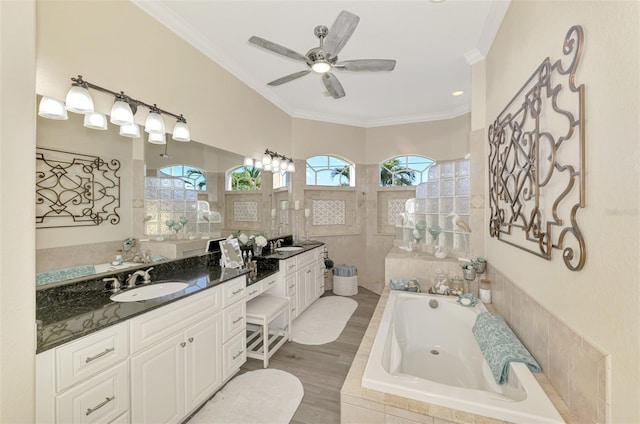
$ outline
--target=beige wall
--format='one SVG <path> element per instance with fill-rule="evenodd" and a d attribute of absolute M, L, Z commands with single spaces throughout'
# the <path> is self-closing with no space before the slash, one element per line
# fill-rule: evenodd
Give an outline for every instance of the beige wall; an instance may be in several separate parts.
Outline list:
<path fill-rule="evenodd" d="M 80 74 L 88 81 L 115 91 L 123 90 L 131 96 L 175 113 L 182 113 L 187 118 L 193 140 L 245 155 L 256 155 L 263 152 L 265 146 L 277 151 L 287 152 L 290 148 L 290 117 L 128 1 L 39 1 L 37 5 L 37 25 L 38 61 L 36 87 L 37 93 L 63 99 L 70 85 L 70 77 Z M 94 100 L 101 111 L 108 112 L 113 99 L 105 94 L 95 94 Z M 136 116 L 136 121 L 143 123 L 148 111 L 144 107 Z M 167 118 L 167 127 L 173 128 Z"/>
<path fill-rule="evenodd" d="M 633 1 L 516 1 L 511 4 L 486 61 L 486 123 L 487 127 L 545 57 L 559 58 L 565 34 L 572 25 L 581 24 L 585 33 L 585 47 L 583 59 L 577 73 L 577 82 L 586 84 L 586 208 L 579 213 L 579 222 L 586 239 L 587 259 L 583 271 L 573 273 L 565 267 L 558 250 L 553 251 L 553 260 L 549 262 L 490 238 L 486 238 L 486 253 L 490 266 L 500 271 L 524 292 L 585 338 L 611 355 L 611 421 L 618 423 L 640 422 L 640 347 L 639 306 L 640 302 L 639 195 L 639 78 L 640 3 Z M 570 375 L 570 384 L 580 384 L 580 376 Z"/>
<path fill-rule="evenodd" d="M 34 290 L 35 270 L 35 212 L 32 189 L 35 183 L 35 86 L 35 1 L 24 0 L 20 2 L 0 1 L 0 86 L 2 90 L 0 103 L 0 423 L 34 423 L 35 353 L 35 294 Z"/>

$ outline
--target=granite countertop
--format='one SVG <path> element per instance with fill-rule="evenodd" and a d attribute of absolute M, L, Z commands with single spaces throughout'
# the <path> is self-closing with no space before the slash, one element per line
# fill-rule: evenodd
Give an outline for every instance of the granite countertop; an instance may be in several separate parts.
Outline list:
<path fill-rule="evenodd" d="M 218 265 L 220 256 L 213 253 L 172 261 L 141 266 L 141 270 L 154 266 L 151 272 L 151 283 L 169 280 L 189 282 L 188 287 L 176 293 L 148 300 L 133 302 L 115 302 L 110 300 L 112 292 L 106 289 L 103 277 L 117 277 L 124 284 L 128 275 L 135 271 L 134 269 L 123 270 L 79 280 L 74 280 L 68 284 L 39 288 L 36 293 L 37 353 L 43 352 L 86 335 L 202 291 L 216 286 L 238 276 L 247 275 L 247 287 L 278 272 L 280 261 L 300 254 L 324 244 L 315 242 L 303 246 L 303 250 L 271 254 L 254 258 L 258 261 L 258 272 L 254 278 L 250 278 L 248 269 L 236 269 L 222 268 Z"/>
<path fill-rule="evenodd" d="M 281 252 L 277 252 L 261 255 L 262 258 L 272 259 L 285 260 L 292 257 L 306 252 L 321 246 L 325 244 L 317 241 L 310 241 L 304 244 L 295 245 L 295 247 L 301 247 L 301 250 Z M 289 246 L 282 246 L 285 247 L 291 247 Z"/>

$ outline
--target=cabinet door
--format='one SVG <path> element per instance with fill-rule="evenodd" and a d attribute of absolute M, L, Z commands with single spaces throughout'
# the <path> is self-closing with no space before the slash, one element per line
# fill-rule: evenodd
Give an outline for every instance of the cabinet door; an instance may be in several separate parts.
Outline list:
<path fill-rule="evenodd" d="M 221 349 L 222 345 L 221 312 L 186 330 L 185 337 L 187 342 L 186 355 L 186 412 L 188 413 L 213 394 L 216 389 L 222 384 L 222 364 Z"/>
<path fill-rule="evenodd" d="M 306 273 L 304 268 L 296 272 L 296 279 L 297 301 L 297 316 L 301 315 L 306 308 L 306 286 L 305 279 Z"/>
<path fill-rule="evenodd" d="M 305 307 L 309 306 L 315 301 L 317 292 L 316 287 L 315 268 L 315 264 L 309 264 L 305 269 L 305 284 L 306 292 Z"/>
<path fill-rule="evenodd" d="M 131 419 L 134 424 L 154 424 L 179 423 L 185 416 L 185 378 L 184 361 L 186 344 L 182 333 L 169 338 L 130 358 L 131 386 Z"/>

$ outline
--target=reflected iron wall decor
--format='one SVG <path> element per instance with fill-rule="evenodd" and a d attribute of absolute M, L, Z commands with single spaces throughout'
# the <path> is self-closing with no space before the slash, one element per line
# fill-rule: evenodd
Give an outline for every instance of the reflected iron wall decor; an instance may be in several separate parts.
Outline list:
<path fill-rule="evenodd" d="M 99 157 L 37 147 L 36 152 L 36 228 L 47 228 L 97 225 L 108 222 L 114 225 L 120 222 L 118 211 L 120 204 L 120 178 L 118 174 L 120 161 L 113 159 L 107 161 Z"/>
<path fill-rule="evenodd" d="M 578 224 L 578 213 L 585 205 L 585 85 L 576 85 L 576 71 L 580 63 L 584 44 L 584 34 L 581 26 L 570 27 L 564 41 L 562 51 L 565 57 L 554 62 L 547 56 L 494 121 L 487 132 L 490 149 L 488 161 L 489 174 L 490 236 L 551 261 L 553 249 L 562 250 L 563 260 L 569 269 L 575 271 L 582 269 L 587 258 L 584 237 Z"/>

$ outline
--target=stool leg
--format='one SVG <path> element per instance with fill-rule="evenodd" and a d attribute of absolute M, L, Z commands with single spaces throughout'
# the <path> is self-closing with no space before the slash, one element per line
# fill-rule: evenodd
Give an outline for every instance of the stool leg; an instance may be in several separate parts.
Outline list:
<path fill-rule="evenodd" d="M 263 321 L 263 368 L 268 368 L 269 356 L 269 331 L 268 326 L 269 324 L 266 318 Z"/>

